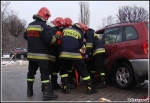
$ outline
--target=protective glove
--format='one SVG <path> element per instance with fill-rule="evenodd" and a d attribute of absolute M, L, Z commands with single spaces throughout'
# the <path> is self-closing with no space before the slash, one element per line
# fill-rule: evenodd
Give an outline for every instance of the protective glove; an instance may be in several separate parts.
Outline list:
<path fill-rule="evenodd" d="M 84 54 L 91 55 L 92 55 L 92 48 L 86 48 L 86 53 Z"/>
<path fill-rule="evenodd" d="M 55 35 L 56 40 L 56 44 L 59 45 L 61 41 L 62 35 L 63 34 L 59 31 L 57 31 Z"/>
<path fill-rule="evenodd" d="M 54 35 L 56 39 L 57 42 L 60 38 L 61 36 L 61 34 L 56 34 Z"/>
<path fill-rule="evenodd" d="M 90 56 L 87 54 L 85 54 L 85 58 L 88 58 Z"/>

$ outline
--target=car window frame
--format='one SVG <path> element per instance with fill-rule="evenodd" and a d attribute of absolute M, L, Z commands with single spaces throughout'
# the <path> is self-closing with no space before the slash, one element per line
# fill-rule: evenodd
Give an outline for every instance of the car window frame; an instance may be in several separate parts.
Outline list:
<path fill-rule="evenodd" d="M 114 27 L 106 28 L 104 31 L 102 39 L 102 40 L 105 45 L 104 40 L 104 38 L 106 34 L 105 33 L 106 30 L 110 29 L 119 28 L 119 29 L 122 33 L 122 38 L 121 36 L 122 40 L 122 41 L 118 42 L 116 42 L 117 37 L 119 33 L 117 33 L 117 35 L 115 39 L 115 42 L 113 43 L 109 43 L 107 44 L 111 44 L 123 42 L 123 38 L 122 26 L 118 26 Z"/>
<path fill-rule="evenodd" d="M 123 41 L 127 41 L 138 40 L 139 39 L 139 35 L 135 27 L 131 25 L 127 25 L 122 27 L 123 36 L 122 40 L 123 38 Z M 137 35 L 137 38 L 128 40 L 126 39 L 126 35 L 125 28 L 128 27 L 132 27 L 135 31 Z"/>

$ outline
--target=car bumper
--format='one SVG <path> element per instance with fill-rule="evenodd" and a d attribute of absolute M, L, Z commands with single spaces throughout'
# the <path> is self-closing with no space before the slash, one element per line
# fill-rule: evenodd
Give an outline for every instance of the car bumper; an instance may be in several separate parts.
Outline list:
<path fill-rule="evenodd" d="M 131 62 L 133 69 L 134 73 L 137 79 L 138 78 L 148 79 L 148 69 L 149 69 L 148 65 L 149 59 L 133 59 L 129 61 Z"/>

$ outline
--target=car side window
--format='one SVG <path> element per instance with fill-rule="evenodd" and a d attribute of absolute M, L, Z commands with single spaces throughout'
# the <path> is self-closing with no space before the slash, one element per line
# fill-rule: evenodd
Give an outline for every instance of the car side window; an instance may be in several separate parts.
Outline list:
<path fill-rule="evenodd" d="M 135 27 L 127 26 L 129 27 L 125 27 L 125 36 L 126 40 L 133 40 L 138 38 L 138 35 L 135 29 L 133 28 Z"/>
<path fill-rule="evenodd" d="M 121 34 L 120 28 L 117 27 L 117 28 L 109 28 L 109 29 L 107 29 L 104 31 L 103 42 L 104 44 L 111 44 L 116 42 L 119 42 L 122 41 L 122 36 L 118 36 L 123 34 Z M 118 35 L 118 34 L 120 34 Z"/>

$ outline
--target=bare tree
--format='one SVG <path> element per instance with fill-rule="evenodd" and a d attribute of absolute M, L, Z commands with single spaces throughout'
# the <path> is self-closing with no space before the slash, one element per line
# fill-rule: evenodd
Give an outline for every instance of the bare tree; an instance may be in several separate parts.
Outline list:
<path fill-rule="evenodd" d="M 89 6 L 89 2 L 79 2 L 80 8 L 80 12 L 79 16 L 80 14 L 79 21 L 80 22 L 88 26 L 89 26 L 90 20 L 90 13 Z"/>
<path fill-rule="evenodd" d="M 1 11 L 2 23 L 7 16 L 8 12 L 8 9 L 9 11 L 8 7 L 10 4 L 10 2 L 2 2 L 1 7 Z"/>
<path fill-rule="evenodd" d="M 130 6 L 123 6 L 119 8 L 118 13 L 119 14 L 116 14 L 117 17 L 120 22 L 127 22 L 130 21 L 128 22 L 137 21 L 147 21 L 148 19 L 148 15 L 149 15 L 147 10 L 142 7 L 138 7 L 135 5 L 132 6 L 134 7 Z"/>
<path fill-rule="evenodd" d="M 107 17 L 102 19 L 102 24 L 98 26 L 97 25 L 98 29 L 99 29 L 108 25 L 114 24 L 116 21 L 115 22 L 115 17 L 114 17 L 110 15 Z"/>
<path fill-rule="evenodd" d="M 7 42 L 8 38 L 9 35 L 7 29 L 6 31 L 7 25 L 6 27 L 7 16 L 9 12 L 8 13 L 9 9 L 10 8 L 8 8 L 10 4 L 10 2 L 1 2 L 1 13 L 2 27 L 2 38 L 1 36 L 2 40 L 2 48 L 1 46 L 2 51 L 1 51 L 3 56 L 4 52 L 7 52 L 9 48 L 8 44 L 10 43 Z"/>
<path fill-rule="evenodd" d="M 10 34 L 13 35 L 15 39 L 14 44 L 14 48 L 15 50 L 18 40 L 17 42 L 17 38 L 21 33 L 22 35 L 25 29 L 26 21 L 19 18 L 15 12 L 13 11 L 12 10 L 8 16 L 7 21 L 7 29 Z M 16 58 L 15 56 L 15 60 L 16 62 Z M 22 37 L 23 39 L 23 36 Z"/>
<path fill-rule="evenodd" d="M 27 44 L 25 39 L 24 41 L 23 35 L 23 31 L 16 37 L 11 33 L 8 31 L 8 27 L 10 27 L 10 18 L 12 14 L 12 12 L 10 12 L 10 7 L 9 9 L 10 2 L 1 2 L 1 18 L 2 22 L 1 20 L 2 24 L 2 36 L 1 34 L 2 38 L 1 36 L 2 40 L 2 45 L 1 49 L 2 49 L 1 53 L 2 55 L 10 53 L 10 51 L 14 50 L 15 48 L 15 43 L 16 43 L 16 47 L 27 47 Z M 23 24 L 26 24 L 26 21 L 25 20 L 21 20 Z M 13 16 L 14 15 L 16 15 L 18 14 L 14 12 Z M 15 41 L 16 38 L 17 43 Z"/>

